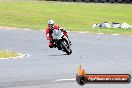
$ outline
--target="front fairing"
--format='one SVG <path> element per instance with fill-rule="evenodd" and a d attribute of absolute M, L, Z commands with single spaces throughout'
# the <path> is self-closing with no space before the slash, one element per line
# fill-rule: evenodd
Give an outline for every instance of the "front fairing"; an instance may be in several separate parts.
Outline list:
<path fill-rule="evenodd" d="M 54 29 L 52 35 L 54 40 L 58 40 L 62 39 L 63 35 L 64 35 L 62 31 L 57 29 Z"/>

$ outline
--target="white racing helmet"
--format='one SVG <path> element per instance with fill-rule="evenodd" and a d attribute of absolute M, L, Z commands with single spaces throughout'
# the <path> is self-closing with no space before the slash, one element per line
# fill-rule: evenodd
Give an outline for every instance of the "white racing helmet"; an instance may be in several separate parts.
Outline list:
<path fill-rule="evenodd" d="M 53 20 L 49 20 L 48 23 L 48 25 L 54 25 L 54 21 Z"/>

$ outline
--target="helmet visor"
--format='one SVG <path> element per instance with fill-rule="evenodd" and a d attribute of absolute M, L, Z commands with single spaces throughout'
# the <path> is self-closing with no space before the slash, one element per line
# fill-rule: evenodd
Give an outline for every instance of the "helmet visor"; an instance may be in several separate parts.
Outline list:
<path fill-rule="evenodd" d="M 53 28 L 53 24 L 48 24 L 48 26 L 51 30 Z"/>

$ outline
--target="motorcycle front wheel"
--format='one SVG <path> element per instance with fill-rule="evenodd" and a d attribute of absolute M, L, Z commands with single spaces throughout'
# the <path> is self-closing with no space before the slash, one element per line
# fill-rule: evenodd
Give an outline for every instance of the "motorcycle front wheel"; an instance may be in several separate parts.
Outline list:
<path fill-rule="evenodd" d="M 72 51 L 69 47 L 68 49 L 66 42 L 62 41 L 61 45 L 62 45 L 63 50 L 69 55 L 73 52 Z"/>

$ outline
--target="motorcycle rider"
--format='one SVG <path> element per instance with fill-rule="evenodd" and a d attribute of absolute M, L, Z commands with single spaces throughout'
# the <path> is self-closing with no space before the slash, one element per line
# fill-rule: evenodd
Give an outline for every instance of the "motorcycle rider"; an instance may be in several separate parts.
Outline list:
<path fill-rule="evenodd" d="M 68 36 L 67 31 L 62 28 L 60 28 L 57 24 L 56 26 L 53 20 L 49 20 L 48 23 L 48 28 L 46 28 L 46 37 L 48 41 L 49 39 L 49 47 L 51 48 L 56 47 L 54 44 L 54 42 L 52 34 L 54 29 L 57 29 L 63 31 L 63 33 L 69 40 Z M 61 50 L 61 47 L 59 45 L 58 50 Z M 70 41 L 69 41 L 70 43 L 72 42 Z"/>

